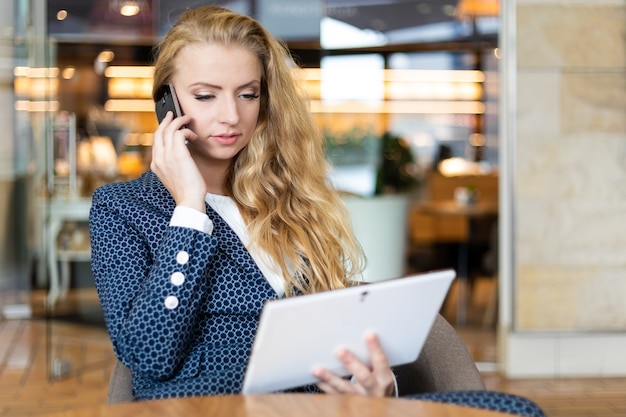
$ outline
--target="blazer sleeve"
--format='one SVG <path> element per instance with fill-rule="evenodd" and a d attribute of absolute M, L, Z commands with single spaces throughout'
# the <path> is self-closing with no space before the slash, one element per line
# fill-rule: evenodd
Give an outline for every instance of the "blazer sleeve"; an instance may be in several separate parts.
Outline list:
<path fill-rule="evenodd" d="M 94 194 L 89 220 L 90 224 L 92 251 L 92 269 L 109 334 L 116 354 L 134 373 L 156 380 L 166 380 L 175 375 L 189 353 L 195 326 L 201 313 L 201 300 L 210 286 L 207 282 L 207 271 L 216 252 L 217 240 L 211 235 L 189 228 L 169 226 L 169 219 L 163 211 L 125 195 L 124 201 L 116 201 L 116 193 L 107 193 L 107 189 L 98 189 Z"/>

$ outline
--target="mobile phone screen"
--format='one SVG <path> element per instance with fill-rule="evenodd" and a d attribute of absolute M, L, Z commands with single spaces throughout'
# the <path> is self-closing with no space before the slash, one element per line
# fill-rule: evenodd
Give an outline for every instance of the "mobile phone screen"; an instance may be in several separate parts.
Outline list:
<path fill-rule="evenodd" d="M 164 119 L 168 111 L 173 111 L 174 117 L 178 117 L 182 115 L 176 94 L 174 88 L 169 84 L 164 84 L 159 90 L 155 104 L 155 109 L 157 117 L 159 124 Z"/>

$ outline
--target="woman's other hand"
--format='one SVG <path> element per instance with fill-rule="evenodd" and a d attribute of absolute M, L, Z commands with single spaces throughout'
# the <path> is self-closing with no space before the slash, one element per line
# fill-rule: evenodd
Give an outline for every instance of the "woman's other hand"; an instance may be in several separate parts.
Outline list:
<path fill-rule="evenodd" d="M 346 349 L 340 349 L 337 353 L 338 358 L 350 372 L 353 375 L 351 380 L 338 376 L 326 369 L 318 368 L 313 371 L 314 376 L 321 380 L 317 385 L 323 392 L 330 394 L 354 394 L 383 397 L 384 396 L 395 396 L 395 377 L 390 367 L 385 353 L 376 334 L 370 333 L 366 335 L 366 343 L 370 353 L 371 359 L 371 367 L 363 363 L 356 356 Z"/>

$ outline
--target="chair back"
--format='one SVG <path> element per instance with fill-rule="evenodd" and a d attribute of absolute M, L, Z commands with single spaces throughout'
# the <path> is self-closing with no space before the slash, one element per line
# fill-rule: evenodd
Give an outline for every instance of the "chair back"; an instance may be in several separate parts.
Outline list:
<path fill-rule="evenodd" d="M 400 396 L 430 392 L 481 390 L 485 390 L 485 385 L 473 359 L 466 346 L 454 328 L 439 314 L 436 318 L 421 353 L 416 361 L 403 365 L 394 368 Z"/>
<path fill-rule="evenodd" d="M 106 402 L 109 404 L 125 403 L 134 401 L 134 397 L 132 389 L 132 378 L 130 369 L 123 364 L 119 359 L 116 359 L 110 378 L 109 382 Z"/>

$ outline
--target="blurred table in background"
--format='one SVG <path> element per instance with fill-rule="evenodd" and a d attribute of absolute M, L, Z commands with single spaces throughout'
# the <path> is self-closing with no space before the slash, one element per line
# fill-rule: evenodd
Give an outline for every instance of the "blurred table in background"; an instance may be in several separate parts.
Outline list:
<path fill-rule="evenodd" d="M 412 207 L 410 215 L 413 221 L 411 227 L 418 229 L 422 226 L 414 223 L 416 217 L 434 218 L 442 225 L 451 220 L 460 220 L 463 224 L 463 232 L 458 242 L 457 276 L 459 283 L 459 289 L 456 321 L 458 325 L 464 325 L 466 321 L 467 305 L 467 289 L 470 280 L 469 255 L 470 248 L 476 237 L 476 220 L 483 218 L 495 220 L 498 214 L 498 201 L 479 201 L 469 204 L 460 204 L 455 200 L 443 200 L 441 201 L 430 201 L 419 203 Z M 419 229 L 414 232 L 419 233 Z"/>
<path fill-rule="evenodd" d="M 482 252 L 496 249 L 497 245 L 498 194 L 499 178 L 497 173 L 481 175 L 465 175 L 446 177 L 435 170 L 426 174 L 424 199 L 410 206 L 408 216 L 409 256 L 417 257 L 416 252 L 429 259 L 419 261 L 417 267 L 427 269 L 456 266 L 459 279 L 459 302 L 457 310 L 457 324 L 464 325 L 466 318 L 466 291 L 471 277 L 472 267 L 482 266 L 482 259 L 469 256 L 482 257 Z M 471 191 L 473 199 L 467 204 L 459 203 L 459 190 Z M 446 262 L 450 249 L 456 249 L 454 262 Z"/>

